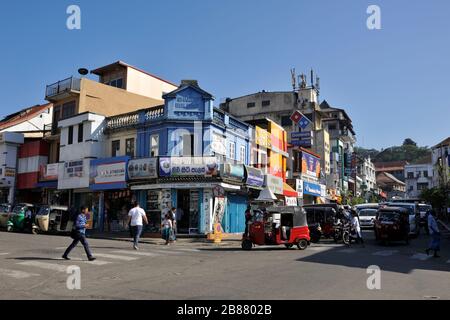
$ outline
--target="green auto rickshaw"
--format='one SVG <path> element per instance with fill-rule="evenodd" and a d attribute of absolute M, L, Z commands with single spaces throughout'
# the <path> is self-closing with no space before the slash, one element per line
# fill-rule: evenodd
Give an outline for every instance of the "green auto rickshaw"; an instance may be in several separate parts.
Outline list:
<path fill-rule="evenodd" d="M 38 228 L 35 223 L 35 218 L 38 211 L 39 207 L 35 205 L 27 203 L 19 203 L 14 206 L 7 223 L 7 231 L 10 232 L 14 231 L 25 232 L 36 234 Z"/>
<path fill-rule="evenodd" d="M 0 204 L 0 228 L 6 228 L 9 220 L 10 213 L 12 209 L 12 205 L 10 204 Z"/>

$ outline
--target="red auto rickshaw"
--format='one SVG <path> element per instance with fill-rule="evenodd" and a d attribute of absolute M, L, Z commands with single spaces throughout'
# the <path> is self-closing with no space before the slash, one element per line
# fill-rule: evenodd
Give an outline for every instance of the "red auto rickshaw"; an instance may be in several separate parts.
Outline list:
<path fill-rule="evenodd" d="M 288 249 L 295 245 L 301 250 L 306 249 L 310 243 L 310 235 L 305 210 L 301 207 L 272 206 L 274 207 L 260 208 L 253 210 L 253 214 L 248 233 L 243 235 L 242 244 L 242 249 L 247 250 L 251 250 L 254 245 L 279 245 L 284 244 Z"/>

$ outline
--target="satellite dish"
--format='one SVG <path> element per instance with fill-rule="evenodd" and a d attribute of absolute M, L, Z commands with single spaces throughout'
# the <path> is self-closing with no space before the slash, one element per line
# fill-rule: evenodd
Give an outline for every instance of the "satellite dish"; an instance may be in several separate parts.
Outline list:
<path fill-rule="evenodd" d="M 87 75 L 89 73 L 88 69 L 84 68 L 80 68 L 79 70 L 78 68 L 78 73 L 81 75 Z"/>

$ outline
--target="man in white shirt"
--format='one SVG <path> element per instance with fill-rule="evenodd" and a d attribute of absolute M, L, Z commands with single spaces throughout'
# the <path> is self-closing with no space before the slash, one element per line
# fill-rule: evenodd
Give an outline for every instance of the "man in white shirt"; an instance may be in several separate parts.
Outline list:
<path fill-rule="evenodd" d="M 128 214 L 129 218 L 128 223 L 131 227 L 133 231 L 134 244 L 133 247 L 136 250 L 138 250 L 138 245 L 140 236 L 142 232 L 143 226 L 143 222 L 148 225 L 148 220 L 145 211 L 141 208 L 137 202 L 133 202 L 133 208 L 130 210 Z"/>
<path fill-rule="evenodd" d="M 357 243 L 361 243 L 364 247 L 364 241 L 362 237 L 361 229 L 359 220 L 358 215 L 356 212 L 357 211 L 352 210 L 352 214 L 351 225 L 353 230 L 356 234 L 356 241 Z"/>

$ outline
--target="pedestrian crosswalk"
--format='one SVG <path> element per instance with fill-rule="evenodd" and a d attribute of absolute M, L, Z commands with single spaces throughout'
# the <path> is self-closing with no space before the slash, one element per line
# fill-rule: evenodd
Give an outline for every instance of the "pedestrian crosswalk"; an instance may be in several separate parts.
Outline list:
<path fill-rule="evenodd" d="M 0 279 L 4 278 L 8 278 L 16 280 L 36 278 L 49 273 L 67 273 L 68 267 L 73 265 L 77 265 L 83 268 L 116 264 L 133 262 L 139 259 L 151 258 L 168 257 L 183 255 L 189 255 L 198 252 L 202 250 L 191 248 L 175 248 L 147 247 L 143 250 L 137 251 L 131 249 L 125 248 L 113 250 L 105 248 L 99 248 L 94 251 L 94 255 L 97 259 L 93 261 L 88 261 L 81 251 L 72 253 L 74 254 L 70 256 L 71 260 L 67 261 L 61 257 L 62 253 L 67 247 L 57 247 L 53 249 L 54 253 L 50 256 L 46 257 L 32 258 L 28 258 L 25 261 L 15 262 L 13 266 L 9 266 L 5 269 L 0 263 Z M 11 255 L 10 253 L 0 252 L 0 259 L 5 259 L 7 255 Z M 14 259 L 14 255 L 13 254 L 10 261 Z"/>

